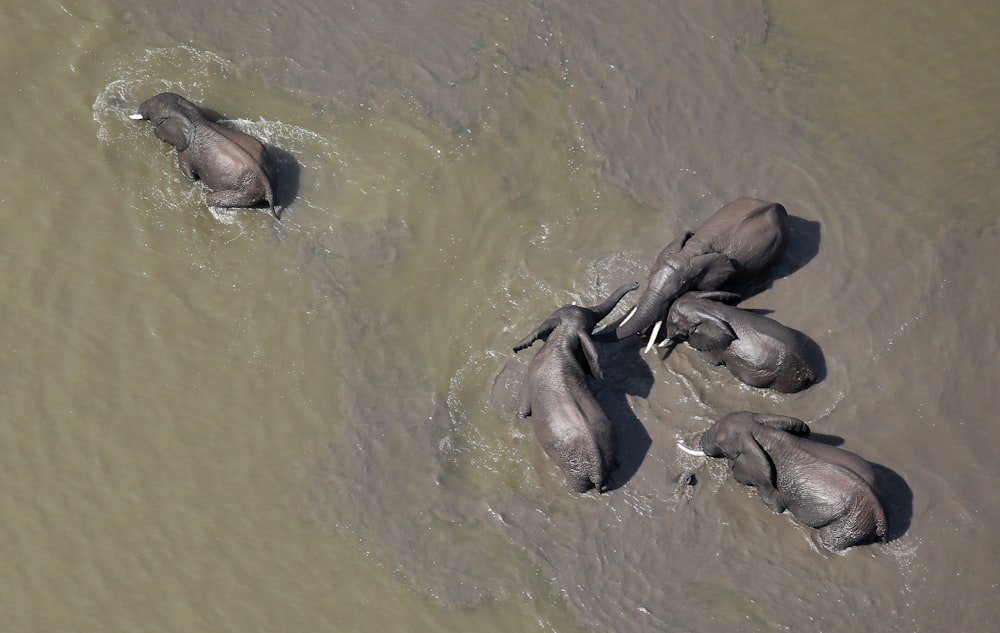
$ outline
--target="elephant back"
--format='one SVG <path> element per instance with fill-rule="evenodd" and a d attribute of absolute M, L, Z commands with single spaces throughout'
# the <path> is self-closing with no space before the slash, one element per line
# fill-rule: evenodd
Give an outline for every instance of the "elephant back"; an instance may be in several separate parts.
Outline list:
<path fill-rule="evenodd" d="M 732 263 L 738 275 L 745 276 L 756 274 L 776 262 L 783 252 L 788 232 L 788 213 L 780 203 L 768 202 L 748 197 L 743 197 L 727 204 L 709 218 L 696 230 L 686 246 L 705 253 L 716 252 L 726 256 Z"/>

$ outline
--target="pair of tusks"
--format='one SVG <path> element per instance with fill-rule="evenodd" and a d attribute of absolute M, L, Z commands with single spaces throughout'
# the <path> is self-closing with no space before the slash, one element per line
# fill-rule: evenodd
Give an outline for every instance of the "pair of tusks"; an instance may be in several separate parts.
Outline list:
<path fill-rule="evenodd" d="M 141 120 L 144 118 L 142 114 L 135 113 L 129 115 L 129 118 L 135 120 Z"/>
<path fill-rule="evenodd" d="M 666 320 L 658 320 L 655 324 L 650 336 L 649 341 L 643 351 L 643 353 L 648 353 L 654 345 L 658 334 L 661 328 L 664 324 Z M 638 306 L 635 306 L 624 318 L 618 326 L 619 327 L 623 326 L 626 323 L 635 315 Z M 669 339 L 660 343 L 658 347 L 664 347 L 669 343 Z"/>

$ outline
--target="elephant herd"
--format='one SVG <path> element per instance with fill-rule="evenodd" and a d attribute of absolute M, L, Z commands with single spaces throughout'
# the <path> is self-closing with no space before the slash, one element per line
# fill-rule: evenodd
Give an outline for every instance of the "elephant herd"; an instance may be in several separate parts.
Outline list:
<path fill-rule="evenodd" d="M 548 455 L 562 468 L 572 491 L 607 490 L 610 474 L 618 465 L 615 427 L 592 392 L 588 377 L 603 380 L 597 346 L 648 333 L 647 351 L 655 345 L 670 348 L 685 341 L 709 363 L 724 366 L 745 384 L 784 393 L 798 392 L 814 383 L 818 374 L 798 334 L 774 320 L 735 306 L 744 296 L 730 290 L 764 275 L 782 255 L 788 238 L 788 217 L 783 205 L 744 197 L 723 206 L 694 231 L 685 231 L 659 253 L 636 305 L 619 323 L 594 330 L 627 294 L 639 288 L 636 282 L 618 287 L 605 301 L 592 307 L 562 306 L 513 347 L 515 354 L 541 339 L 544 343 L 529 365 L 518 399 L 517 416 L 532 418 L 536 436 Z M 809 439 L 810 427 L 797 418 L 744 411 L 728 414 L 699 436 L 696 447 L 678 446 L 687 453 L 730 460 L 736 481 L 756 488 L 764 504 L 777 514 L 788 510 L 802 523 L 817 530 L 819 544 L 832 551 L 887 538 L 887 519 L 872 465 L 854 453 Z M 175 148 L 182 174 L 207 186 L 206 204 L 221 207 L 266 206 L 277 220 L 275 167 L 264 145 L 256 138 L 216 123 L 193 103 L 174 93 L 161 93 L 144 101 L 130 118 L 152 122 L 156 136 Z"/>
<path fill-rule="evenodd" d="M 596 344 L 618 341 L 648 332 L 647 351 L 655 345 L 672 346 L 685 341 L 711 364 L 723 365 L 745 384 L 784 393 L 801 391 L 815 382 L 817 371 L 798 333 L 770 318 L 735 307 L 743 295 L 726 290 L 765 274 L 781 258 L 788 236 L 788 216 L 782 205 L 745 197 L 725 205 L 693 232 L 685 232 L 662 250 L 650 270 L 646 288 L 631 311 L 618 324 L 594 331 L 596 326 L 637 283 L 619 287 L 602 304 L 587 308 L 570 305 L 561 307 L 512 349 L 516 353 L 540 339 L 546 341 L 530 364 L 518 401 L 518 416 L 531 416 L 538 441 L 565 473 L 568 485 L 575 491 L 606 490 L 609 474 L 617 466 L 615 428 L 591 391 L 587 375 L 603 380 Z M 810 427 L 802 420 L 785 416 L 744 411 L 728 414 L 699 436 L 697 447 L 677 446 L 688 454 L 729 459 L 736 481 L 756 488 L 764 504 L 776 514 L 789 510 L 798 521 L 817 530 L 817 542 L 831 552 L 887 538 L 887 520 L 873 466 L 852 452 L 809 439 Z"/>

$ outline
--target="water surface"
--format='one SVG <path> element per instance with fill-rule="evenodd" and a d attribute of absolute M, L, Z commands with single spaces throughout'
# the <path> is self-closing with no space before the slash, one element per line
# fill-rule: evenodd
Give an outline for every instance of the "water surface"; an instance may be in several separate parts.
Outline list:
<path fill-rule="evenodd" d="M 981 1 L 944 9 L 726 2 L 707 7 L 549 2 L 514 8 L 499 2 L 252 3 L 239 9 L 203 2 L 166 6 L 92 0 L 4 9 L 0 71 L 8 117 L 0 199 L 5 207 L 2 449 L 4 629 L 11 630 L 672 630 L 935 630 L 986 626 L 997 618 L 997 469 L 990 451 L 997 396 L 995 302 L 997 145 L 996 10 Z M 661 246 L 740 194 L 782 201 L 794 218 L 792 244 L 771 285 L 746 303 L 809 335 L 824 351 L 824 380 L 801 394 L 781 397 L 744 386 L 682 346 L 664 362 L 627 344 L 607 349 L 600 397 L 618 427 L 623 463 L 604 497 L 573 495 L 511 406 L 533 350 L 514 356 L 509 347 L 560 304 L 595 302 L 626 280 L 641 279 Z M 806 529 L 768 511 L 720 465 L 677 454 L 675 441 L 740 408 L 794 415 L 884 468 L 892 487 L 892 543 L 831 555 L 814 549 Z M 276 148 L 286 211 L 279 225 L 261 212 L 209 210 L 149 128 L 126 119 L 140 101 L 161 90 L 179 91 Z M 676 482 L 690 469 L 698 480 L 693 488 Z"/>

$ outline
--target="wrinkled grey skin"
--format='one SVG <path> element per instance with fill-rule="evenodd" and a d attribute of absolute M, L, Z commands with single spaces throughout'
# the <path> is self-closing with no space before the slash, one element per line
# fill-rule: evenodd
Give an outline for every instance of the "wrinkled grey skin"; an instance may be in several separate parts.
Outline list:
<path fill-rule="evenodd" d="M 255 138 L 242 132 L 228 128 L 208 119 L 196 105 L 175 93 L 161 93 L 144 101 L 130 118 L 137 120 L 149 120 L 155 127 L 155 135 L 176 149 L 180 168 L 183 174 L 191 180 L 201 180 L 210 191 L 205 197 L 206 204 L 218 207 L 252 207 L 265 201 L 275 218 L 280 219 L 274 204 L 275 169 L 266 148 Z"/>
<path fill-rule="evenodd" d="M 887 518 L 878 495 L 874 469 L 867 461 L 852 452 L 808 439 L 809 427 L 801 420 L 792 417 L 743 411 L 726 415 L 703 433 L 700 439 L 701 450 L 709 457 L 725 457 L 731 461 L 734 478 L 742 484 L 756 487 L 765 505 L 777 514 L 787 509 L 803 524 L 816 529 L 819 543 L 828 550 L 837 551 L 856 545 L 876 541 L 886 542 Z"/>
<path fill-rule="evenodd" d="M 589 334 L 596 324 L 614 308 L 624 295 L 638 288 L 638 282 L 617 288 L 603 303 L 590 308 L 568 305 L 557 310 L 532 332 L 513 347 L 514 353 L 527 348 L 539 339 L 546 341 L 532 361 L 519 395 L 518 416 L 523 418 L 531 415 L 536 436 L 548 455 L 557 462 L 565 473 L 567 483 L 575 492 L 585 492 L 594 487 L 601 493 L 607 489 L 608 476 L 618 465 L 615 429 L 590 389 L 587 373 L 599 380 L 603 378 L 596 347 Z"/>
<path fill-rule="evenodd" d="M 623 339 L 644 331 L 655 324 L 654 338 L 661 322 L 674 300 L 688 290 L 716 290 L 728 282 L 738 283 L 750 280 L 776 262 L 782 254 L 788 234 L 787 212 L 781 204 L 743 197 L 725 205 L 693 232 L 685 232 L 663 249 L 657 257 L 650 271 L 646 288 L 637 303 L 634 314 L 624 320 L 612 331 L 599 333 L 597 340 L 602 342 Z"/>
<path fill-rule="evenodd" d="M 741 381 L 754 387 L 767 388 L 784 393 L 793 393 L 804 389 L 816 381 L 816 371 L 811 365 L 807 352 L 795 331 L 770 318 L 726 304 L 738 302 L 741 297 L 733 292 L 687 292 L 672 303 L 665 322 L 666 345 L 671 346 L 683 341 L 698 350 L 706 361 L 715 365 L 724 365 Z"/>

